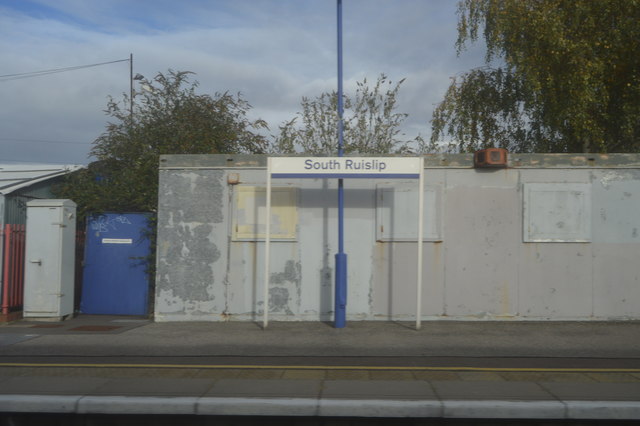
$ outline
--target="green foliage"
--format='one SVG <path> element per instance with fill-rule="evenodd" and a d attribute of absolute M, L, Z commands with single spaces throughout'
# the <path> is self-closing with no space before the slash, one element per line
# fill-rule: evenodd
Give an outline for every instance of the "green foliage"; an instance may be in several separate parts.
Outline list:
<path fill-rule="evenodd" d="M 384 74 L 379 76 L 375 84 L 370 88 L 366 79 L 358 83 L 354 98 L 344 95 L 343 103 L 344 107 L 343 122 L 344 147 L 345 153 L 401 153 L 409 150 L 409 141 L 400 140 L 401 132 L 399 127 L 408 115 L 395 112 L 398 91 L 404 79 L 394 84 Z M 314 99 L 303 97 L 301 104 L 302 110 L 292 119 L 279 127 L 280 133 L 275 137 L 272 150 L 278 153 L 288 154 L 302 152 L 314 155 L 336 155 L 338 148 L 338 131 L 337 92 L 322 94 Z"/>
<path fill-rule="evenodd" d="M 176 72 L 169 70 L 167 75 L 160 73 L 151 81 L 143 81 L 141 86 L 146 89 L 136 93 L 133 111 L 129 111 L 129 98 L 125 95 L 121 104 L 111 98 L 108 102 L 106 113 L 111 119 L 104 133 L 96 139 L 91 153 L 97 160 L 81 171 L 72 175 L 64 184 L 57 188 L 57 196 L 73 199 L 78 205 L 79 216 L 83 217 L 92 212 L 115 211 L 140 212 L 154 212 L 157 207 L 158 175 L 159 156 L 163 154 L 261 153 L 265 152 L 267 144 L 265 138 L 253 132 L 267 126 L 263 120 L 251 121 L 246 118 L 250 105 L 239 96 L 233 96 L 227 93 L 217 93 L 213 96 L 196 94 L 197 82 L 189 82 L 190 72 Z"/>
<path fill-rule="evenodd" d="M 473 42 L 482 36 L 487 46 L 486 67 L 473 70 L 454 80 L 441 103 L 434 112 L 432 142 L 452 136 L 459 151 L 470 151 L 487 146 L 498 146 L 521 152 L 637 152 L 640 147 L 640 16 L 640 0 L 464 0 L 459 3 L 458 41 L 456 45 L 459 54 L 468 42 Z"/>
<path fill-rule="evenodd" d="M 533 144 L 533 133 L 521 119 L 522 105 L 518 98 L 520 87 L 519 81 L 510 74 L 501 69 L 482 68 L 473 70 L 464 75 L 461 82 L 454 78 L 445 96 L 445 100 L 434 110 L 432 143 L 435 143 L 437 135 L 447 133 L 453 137 L 456 142 L 447 147 L 449 151 L 472 152 L 481 147 L 492 146 L 505 148 L 511 151 L 529 151 L 528 147 Z"/>

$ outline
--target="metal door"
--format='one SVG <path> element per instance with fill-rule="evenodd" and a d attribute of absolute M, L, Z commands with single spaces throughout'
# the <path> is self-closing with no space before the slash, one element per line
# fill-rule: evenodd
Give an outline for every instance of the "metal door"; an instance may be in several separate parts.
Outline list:
<path fill-rule="evenodd" d="M 149 287 L 147 269 L 150 251 L 150 241 L 148 237 L 148 226 L 149 215 L 144 213 L 105 213 L 91 216 L 87 222 L 83 279 L 80 312 L 89 314 L 146 315 Z"/>

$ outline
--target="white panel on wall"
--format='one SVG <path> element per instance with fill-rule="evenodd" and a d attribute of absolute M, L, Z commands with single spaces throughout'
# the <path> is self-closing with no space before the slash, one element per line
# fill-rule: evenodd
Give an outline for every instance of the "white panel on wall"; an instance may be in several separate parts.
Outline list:
<path fill-rule="evenodd" d="M 417 241 L 418 221 L 418 191 L 417 184 L 405 184 L 393 186 L 389 184 L 380 184 L 377 188 L 376 229 L 376 240 L 381 241 Z M 437 185 L 425 185 L 424 194 L 424 226 L 423 241 L 442 241 L 441 211 L 442 187 Z"/>
<path fill-rule="evenodd" d="M 523 236 L 524 242 L 591 242 L 591 185 L 582 183 L 525 183 L 523 193 Z"/>
<path fill-rule="evenodd" d="M 238 186 L 234 192 L 233 208 L 232 241 L 249 241 L 264 240 L 265 236 L 266 196 L 266 187 L 246 186 Z M 277 240 L 285 240 L 292 241 L 296 239 L 297 235 L 298 216 L 297 211 L 297 189 L 290 187 L 272 187 L 271 202 L 271 238 Z"/>

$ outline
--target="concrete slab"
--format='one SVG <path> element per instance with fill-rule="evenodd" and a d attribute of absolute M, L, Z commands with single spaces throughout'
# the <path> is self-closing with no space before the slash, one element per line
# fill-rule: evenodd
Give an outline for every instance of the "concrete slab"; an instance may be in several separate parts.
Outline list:
<path fill-rule="evenodd" d="M 363 381 L 339 380 L 328 380 L 324 382 L 322 394 L 323 399 L 350 399 L 364 400 L 368 399 L 383 400 L 436 400 L 437 397 L 429 383 L 424 381 L 379 381 L 375 380 Z"/>
<path fill-rule="evenodd" d="M 460 380 L 465 381 L 505 381 L 504 376 L 499 373 L 493 372 L 477 371 L 479 372 L 467 371 L 462 371 L 457 373 Z"/>
<path fill-rule="evenodd" d="M 414 375 L 416 379 L 420 380 L 429 381 L 438 381 L 461 380 L 457 372 L 449 371 L 414 371 Z"/>
<path fill-rule="evenodd" d="M 640 401 L 565 401 L 566 409 L 566 417 L 569 419 L 598 419 L 621 420 L 635 420 L 640 419 Z"/>
<path fill-rule="evenodd" d="M 81 414 L 136 414 L 157 415 L 161 414 L 182 415 L 191 415 L 196 413 L 197 397 L 172 397 L 174 398 L 160 397 L 130 396 L 85 396 L 78 401 L 76 413 Z"/>
<path fill-rule="evenodd" d="M 3 382 L 0 388 L 0 394 L 29 395 L 81 395 L 93 391 L 108 382 L 109 379 L 93 377 L 59 377 L 27 376 L 19 376 L 17 377 L 12 377 Z"/>
<path fill-rule="evenodd" d="M 242 373 L 243 375 L 243 370 L 233 368 L 235 369 L 203 369 L 198 371 L 194 376 L 196 378 L 201 378 L 217 380 L 226 379 L 235 379 L 239 378 Z"/>
<path fill-rule="evenodd" d="M 555 400 L 555 398 L 536 383 L 524 382 L 469 381 L 465 382 L 455 381 L 435 381 L 430 383 L 432 384 L 438 397 L 445 400 L 478 400 L 519 401 Z"/>
<path fill-rule="evenodd" d="M 0 336 L 0 346 L 6 346 L 22 342 L 33 339 L 39 337 L 37 334 L 16 334 L 2 333 Z"/>
<path fill-rule="evenodd" d="M 411 371 L 405 371 L 383 370 L 373 370 L 369 372 L 369 376 L 371 380 L 413 380 L 416 378 Z"/>
<path fill-rule="evenodd" d="M 478 419 L 482 418 L 503 419 L 561 419 L 565 418 L 565 407 L 563 403 L 558 401 L 525 401 L 485 400 L 481 401 L 475 400 L 443 400 L 443 417 L 448 418 L 471 418 Z"/>
<path fill-rule="evenodd" d="M 326 371 L 322 370 L 292 370 L 291 369 L 283 371 L 282 379 L 309 380 L 324 380 L 326 377 Z"/>
<path fill-rule="evenodd" d="M 133 396 L 173 396 L 177 397 L 194 396 L 200 396 L 206 393 L 213 386 L 214 381 L 206 379 L 193 379 L 177 378 L 155 377 L 147 378 L 121 378 L 108 380 L 104 384 L 88 393 L 92 395 Z"/>
<path fill-rule="evenodd" d="M 77 406 L 80 396 L 74 395 L 17 395 L 0 395 L 0 412 L 42 413 L 72 413 L 76 412 Z"/>
<path fill-rule="evenodd" d="M 370 380 L 369 371 L 361 370 L 328 370 L 327 373 L 327 379 L 332 380 Z"/>
<path fill-rule="evenodd" d="M 574 372 L 559 372 L 521 371 L 511 371 L 509 372 L 501 372 L 500 374 L 508 381 L 535 382 L 593 382 L 596 380 L 586 374 Z"/>
<path fill-rule="evenodd" d="M 150 319 L 126 316 L 100 315 L 81 315 L 71 318 L 64 319 L 55 318 L 47 320 L 40 318 L 25 319 L 0 326 L 3 334 L 14 334 L 31 335 L 31 338 L 43 335 L 76 335 L 99 334 L 119 334 L 147 324 L 152 323 Z M 2 341 L 0 337 L 0 346 Z"/>
<path fill-rule="evenodd" d="M 265 398 L 319 398 L 322 382 L 319 380 L 250 380 L 228 379 L 223 379 L 215 382 L 212 388 L 204 395 L 210 397 L 242 397 Z"/>
<path fill-rule="evenodd" d="M 373 418 L 377 417 L 392 418 L 396 417 L 431 418 L 437 418 L 442 417 L 443 413 L 442 403 L 437 400 L 404 400 L 400 401 L 396 400 L 378 399 L 320 399 L 319 405 L 318 415 L 332 417 L 366 417 Z"/>
<path fill-rule="evenodd" d="M 241 369 L 237 377 L 243 379 L 255 379 L 272 380 L 279 379 L 283 376 L 284 371 L 280 369 Z"/>
<path fill-rule="evenodd" d="M 318 400 L 313 398 L 252 398 L 230 397 L 221 398 L 217 397 L 203 397 L 198 400 L 196 407 L 196 414 L 203 415 L 231 415 L 254 416 L 318 416 Z"/>
<path fill-rule="evenodd" d="M 638 382 L 639 378 L 632 374 L 626 373 L 598 372 L 600 373 L 591 373 L 585 374 L 590 378 L 598 382 Z"/>
<path fill-rule="evenodd" d="M 550 393 L 559 399 L 564 400 L 603 401 L 640 401 L 640 383 L 636 382 L 622 382 L 618 383 L 602 382 L 573 383 L 561 382 L 548 382 L 539 384 Z"/>

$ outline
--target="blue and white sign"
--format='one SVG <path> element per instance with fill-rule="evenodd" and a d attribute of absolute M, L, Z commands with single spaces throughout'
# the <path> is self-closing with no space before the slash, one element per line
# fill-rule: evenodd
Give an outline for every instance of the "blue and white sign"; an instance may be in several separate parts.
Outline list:
<path fill-rule="evenodd" d="M 415 179 L 419 178 L 423 158 L 414 157 L 410 158 L 400 157 L 271 157 L 270 162 L 270 173 L 272 178 L 360 178 Z"/>

